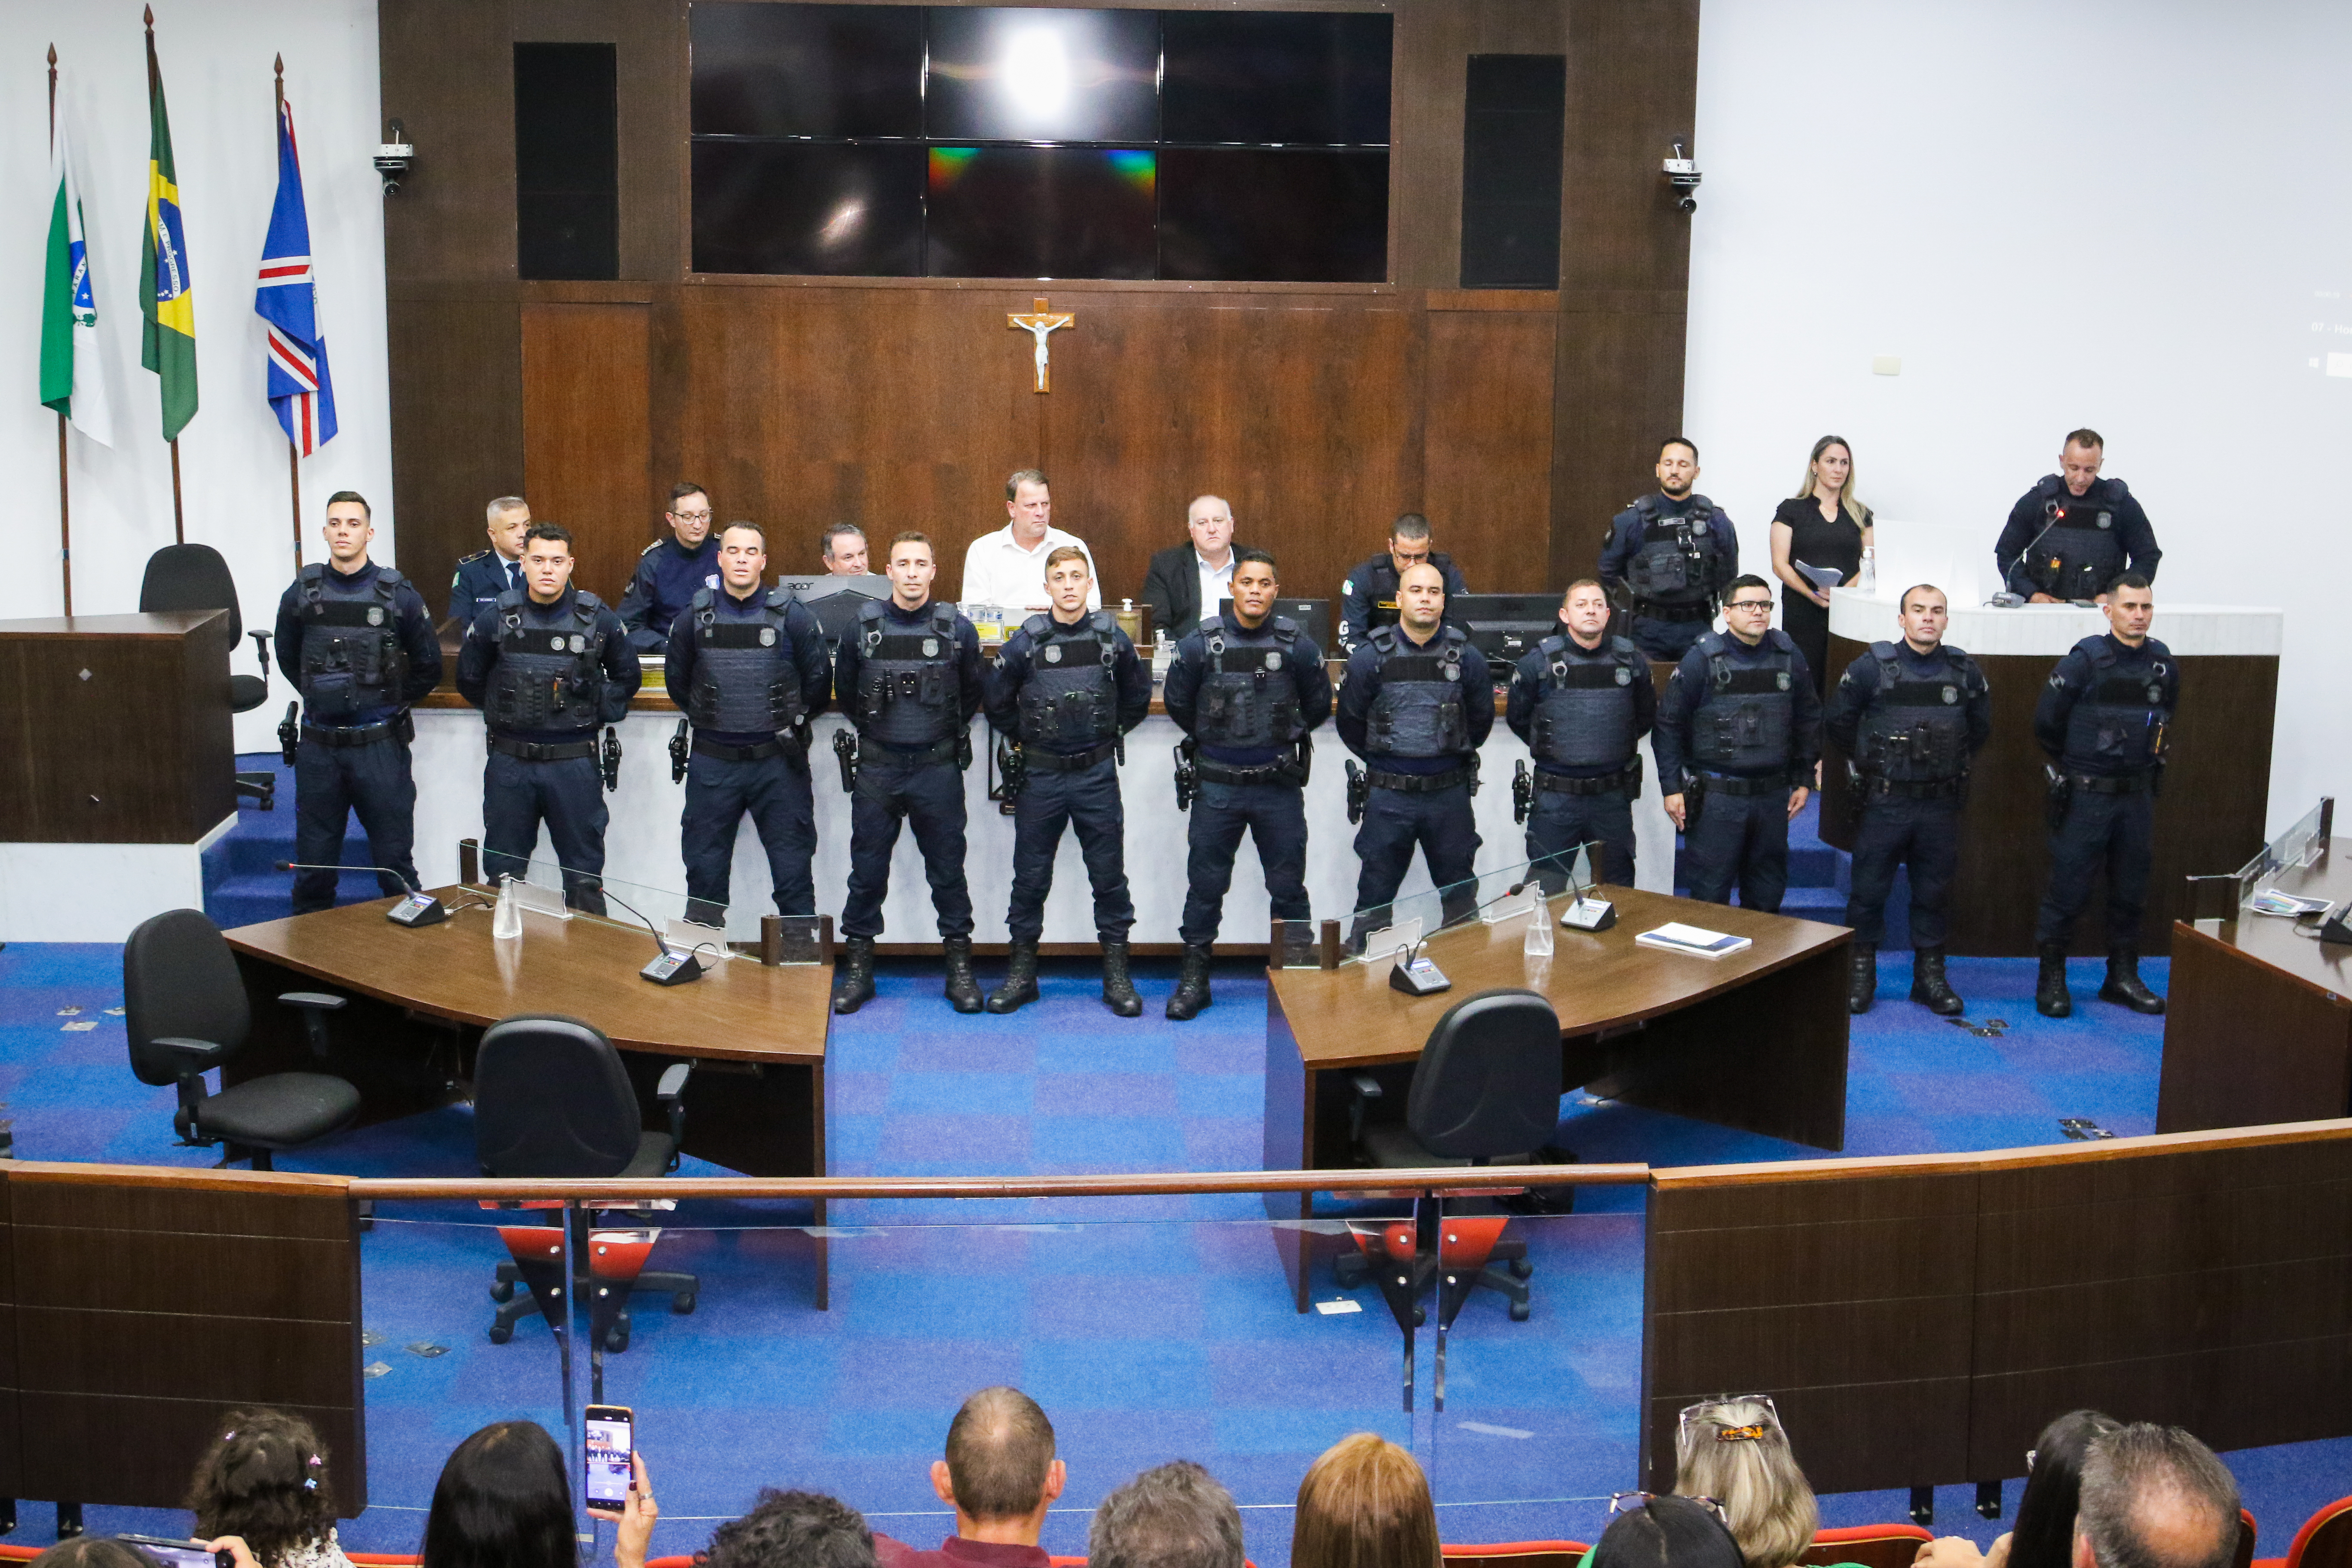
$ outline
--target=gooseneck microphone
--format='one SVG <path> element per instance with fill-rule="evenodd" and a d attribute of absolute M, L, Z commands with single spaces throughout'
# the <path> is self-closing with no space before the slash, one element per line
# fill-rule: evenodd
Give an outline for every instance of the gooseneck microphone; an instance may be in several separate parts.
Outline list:
<path fill-rule="evenodd" d="M 700 978 L 704 972 L 702 964 L 692 950 L 680 951 L 673 948 L 648 918 L 599 883 L 599 892 L 644 923 L 656 944 L 658 956 L 640 969 L 641 977 L 661 985 L 677 985 Z"/>
<path fill-rule="evenodd" d="M 276 863 L 278 870 L 370 871 L 393 877 L 411 889 L 387 910 L 387 919 L 394 923 L 413 928 L 440 923 L 448 918 L 448 910 L 436 898 L 424 892 L 413 878 L 392 868 L 374 866 L 353 866 L 283 861 Z"/>

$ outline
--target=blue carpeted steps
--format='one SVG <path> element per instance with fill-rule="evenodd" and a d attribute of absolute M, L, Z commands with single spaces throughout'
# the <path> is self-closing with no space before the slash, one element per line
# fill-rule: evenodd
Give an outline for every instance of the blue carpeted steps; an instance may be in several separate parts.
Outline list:
<path fill-rule="evenodd" d="M 1820 796 L 1814 793 L 1790 826 L 1789 882 L 1780 912 L 1792 917 L 1843 924 L 1851 881 L 1851 857 L 1823 841 L 1820 836 Z M 1907 921 L 1903 912 L 1907 904 L 1907 884 L 1899 875 L 1887 912 L 1887 928 L 1882 946 L 1895 948 L 1908 947 Z M 1689 881 L 1682 838 L 1676 837 L 1675 892 L 1687 897 Z"/>
<path fill-rule="evenodd" d="M 275 752 L 238 755 L 236 765 L 240 772 L 270 772 L 278 778 L 275 810 L 264 811 L 250 801 L 240 800 L 236 826 L 201 855 L 205 911 L 224 930 L 285 917 L 291 913 L 291 873 L 277 869 L 278 863 L 295 858 L 295 776 Z M 362 901 L 383 896 L 373 873 L 346 872 L 338 879 L 338 904 Z M 354 817 L 348 821 L 337 858 L 346 866 L 369 862 L 366 840 Z"/>

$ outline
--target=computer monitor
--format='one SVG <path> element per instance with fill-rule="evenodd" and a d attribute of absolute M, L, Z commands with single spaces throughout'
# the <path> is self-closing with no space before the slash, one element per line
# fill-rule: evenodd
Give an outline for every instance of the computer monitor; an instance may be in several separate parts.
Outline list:
<path fill-rule="evenodd" d="M 1493 671 L 1498 683 L 1508 677 L 1507 666 L 1516 662 L 1545 638 L 1559 630 L 1559 595 L 1553 594 L 1471 594 L 1453 596 L 1447 603 L 1448 618 L 1461 626 L 1470 641 L 1497 668 Z"/>
<path fill-rule="evenodd" d="M 784 576 L 777 585 L 790 590 L 811 612 L 824 630 L 829 646 L 835 647 L 856 619 L 864 604 L 888 599 L 892 594 L 888 577 L 870 574 L 855 575 L 821 574 L 811 576 Z"/>
<path fill-rule="evenodd" d="M 1338 654 L 1331 634 L 1331 601 L 1325 598 L 1276 598 L 1273 614 L 1289 618 L 1299 626 L 1303 635 L 1314 642 L 1327 658 Z M 1187 627 L 1181 630 L 1171 628 L 1171 640 L 1179 640 L 1194 628 Z M 1218 601 L 1215 613 L 1223 613 L 1230 606 L 1231 599 Z"/>

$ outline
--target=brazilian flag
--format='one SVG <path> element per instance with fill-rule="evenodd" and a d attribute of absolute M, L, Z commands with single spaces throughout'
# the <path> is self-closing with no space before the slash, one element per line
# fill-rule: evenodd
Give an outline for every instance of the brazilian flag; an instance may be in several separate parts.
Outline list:
<path fill-rule="evenodd" d="M 198 411 L 194 300 L 164 94 L 151 29 L 146 39 L 151 111 L 150 183 L 146 201 L 141 295 L 142 321 L 142 365 L 160 376 L 163 435 L 166 441 L 174 440 Z"/>

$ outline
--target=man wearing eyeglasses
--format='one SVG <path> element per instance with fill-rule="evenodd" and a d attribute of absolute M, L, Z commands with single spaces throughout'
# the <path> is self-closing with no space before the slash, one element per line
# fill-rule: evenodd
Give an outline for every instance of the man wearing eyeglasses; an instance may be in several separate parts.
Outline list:
<path fill-rule="evenodd" d="M 1742 908 L 1778 912 L 1787 886 L 1788 824 L 1802 809 L 1820 749 L 1821 706 L 1802 655 L 1784 632 L 1771 628 L 1772 592 L 1763 578 L 1744 574 L 1727 584 L 1723 630 L 1702 635 L 1677 664 L 1659 709 L 1653 742 L 1668 815 L 1685 837 L 1691 898 L 1727 905 L 1736 883 Z"/>
<path fill-rule="evenodd" d="M 708 495 L 698 484 L 682 480 L 674 487 L 670 509 L 664 514 L 673 537 L 646 545 L 619 605 L 617 615 L 627 630 L 629 644 L 642 654 L 661 654 L 667 649 L 671 623 L 702 589 L 719 590 L 718 542 L 711 535 L 712 506 Z"/>

